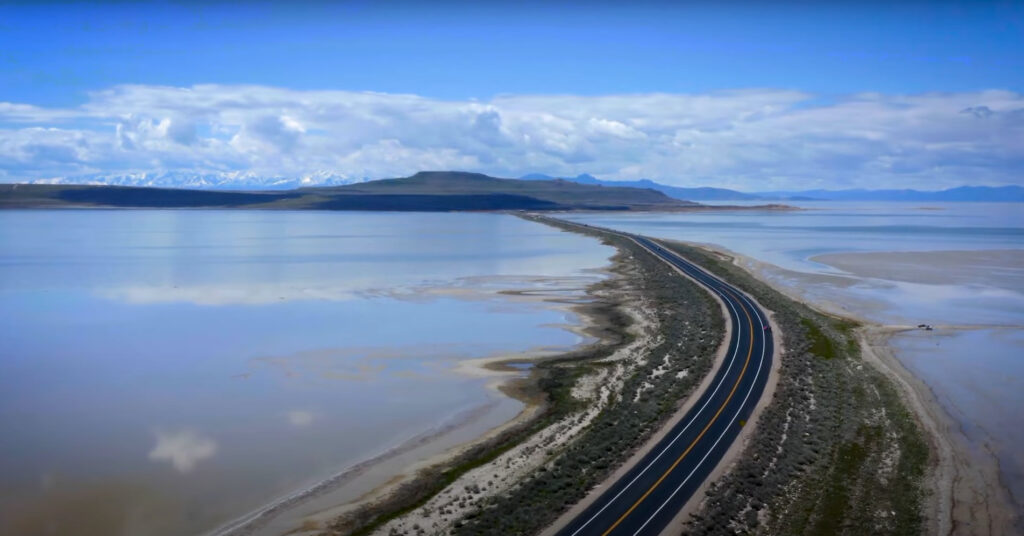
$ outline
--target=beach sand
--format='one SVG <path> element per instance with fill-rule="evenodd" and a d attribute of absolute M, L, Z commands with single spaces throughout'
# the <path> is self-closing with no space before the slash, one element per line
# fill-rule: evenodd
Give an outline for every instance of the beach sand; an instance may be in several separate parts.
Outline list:
<path fill-rule="evenodd" d="M 1009 491 L 1001 484 L 998 463 L 993 455 L 979 455 L 971 446 L 962 429 L 938 402 L 931 388 L 907 370 L 895 355 L 889 340 L 894 335 L 914 328 L 909 327 L 869 325 L 860 330 L 859 337 L 865 360 L 890 377 L 900 389 L 906 403 L 913 411 L 926 432 L 936 458 L 929 474 L 927 488 L 933 492 L 925 503 L 929 534 L 982 535 L 994 536 L 1014 533 L 1017 515 Z"/>
<path fill-rule="evenodd" d="M 812 257 L 808 260 L 828 265 L 859 277 L 873 278 L 938 285 L 977 285 L 1024 291 L 1024 250 L 1014 250 L 891 252 L 864 252 L 825 254 Z"/>

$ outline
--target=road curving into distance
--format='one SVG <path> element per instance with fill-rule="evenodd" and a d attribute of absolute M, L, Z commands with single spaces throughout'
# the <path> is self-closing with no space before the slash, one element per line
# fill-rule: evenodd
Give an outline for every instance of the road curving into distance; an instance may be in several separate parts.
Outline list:
<path fill-rule="evenodd" d="M 721 460 L 737 437 L 763 394 L 771 367 L 774 345 L 767 315 L 742 292 L 693 264 L 650 238 L 599 228 L 632 239 L 653 254 L 681 270 L 720 298 L 726 305 L 730 338 L 725 358 L 710 384 L 687 413 L 662 440 L 583 511 L 558 532 L 559 536 L 655 535 L 660 533 L 683 507 Z"/>

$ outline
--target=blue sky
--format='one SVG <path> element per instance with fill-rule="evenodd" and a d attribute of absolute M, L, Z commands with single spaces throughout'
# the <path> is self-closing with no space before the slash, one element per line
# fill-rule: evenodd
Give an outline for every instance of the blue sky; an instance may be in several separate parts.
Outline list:
<path fill-rule="evenodd" d="M 949 106 L 986 107 L 998 120 L 976 133 L 986 139 L 1019 133 L 1018 105 L 1024 73 L 1024 3 L 845 3 L 823 8 L 810 3 L 642 3 L 630 6 L 574 4 L 445 4 L 352 2 L 337 6 L 317 3 L 247 6 L 184 4 L 19 4 L 0 6 L 0 102 L 10 103 L 0 117 L 1 181 L 46 176 L 201 168 L 215 172 L 308 173 L 373 176 L 410 171 L 423 164 L 460 165 L 496 173 L 587 171 L 610 178 L 643 175 L 681 184 L 673 169 L 693 180 L 721 180 L 739 188 L 767 182 L 780 187 L 819 187 L 828 164 L 864 163 L 859 178 L 844 172 L 835 185 L 870 185 L 888 165 L 887 181 L 901 178 L 911 185 L 1015 182 L 1022 168 L 1014 146 L 971 148 L 960 162 L 946 162 L 941 155 L 893 164 L 908 148 L 879 151 L 875 139 L 837 130 L 833 143 L 852 141 L 869 151 L 859 161 L 852 146 L 794 164 L 793 170 L 735 156 L 736 147 L 687 138 L 691 152 L 717 151 L 682 162 L 665 158 L 666 144 L 657 155 L 646 155 L 639 145 L 694 130 L 713 133 L 757 111 L 731 101 L 736 116 L 711 113 L 723 126 L 705 124 L 702 109 L 680 104 L 676 123 L 652 129 L 634 109 L 652 94 L 715 99 L 725 92 L 756 92 L 751 101 L 794 117 L 802 110 L 832 108 L 874 95 L 886 110 L 910 106 L 903 98 L 940 93 L 949 95 Z M 438 147 L 381 130 L 374 139 L 350 139 L 342 149 L 367 153 L 345 161 L 282 153 L 276 162 L 245 157 L 245 150 L 264 152 L 256 137 L 287 153 L 330 145 L 309 139 L 349 128 L 307 108 L 346 107 L 362 92 L 373 92 L 391 104 L 365 103 L 368 112 L 389 106 L 388 122 L 425 121 L 392 115 L 460 103 L 466 113 L 497 114 L 499 139 L 491 139 L 491 153 L 503 142 L 521 149 L 492 155 L 466 146 L 484 142 L 473 118 L 464 122 L 466 139 Z M 190 88 L 199 85 L 234 94 L 239 87 L 251 87 L 253 96 L 288 91 L 290 101 L 258 106 L 251 117 L 224 117 L 214 99 L 172 106 L 165 99 L 148 111 L 144 100 L 168 88 Z M 521 125 L 546 113 L 577 124 L 607 121 L 637 130 L 633 144 L 604 144 L 563 128 L 531 154 L 540 134 Z M 536 108 L 557 103 L 533 99 L 528 110 L 517 100 L 508 110 L 497 105 L 501 99 L 574 95 L 590 116 L 561 117 L 563 109 Z M 110 135 L 109 147 L 75 148 L 75 131 Z M 384 156 L 398 142 L 407 164 L 373 166 L 368 153 Z M 189 131 L 170 149 L 149 138 L 176 128 Z M 410 109 L 393 110 L 395 99 L 408 94 L 424 99 Z M 131 143 L 129 129 L 148 131 L 146 143 Z M 619 102 L 594 109 L 592 99 L 619 96 Z M 618 146 L 614 162 L 597 156 Z M 25 129 L 59 129 L 63 133 L 45 135 Z M 966 139 L 942 142 L 961 149 Z M 984 166 L 979 151 L 995 160 Z M 827 137 L 815 126 L 816 143 Z"/>
<path fill-rule="evenodd" d="M 376 7 L 370 1 L 341 5 L 257 6 L 144 4 L 8 6 L 0 9 L 4 67 L 0 79 L 5 99 L 36 104 L 68 104 L 84 101 L 86 92 L 125 83 L 187 86 L 195 83 L 256 84 L 303 89 L 337 89 L 408 93 L 447 99 L 486 98 L 505 93 L 542 93 L 598 94 L 702 91 L 757 87 L 790 88 L 820 93 L 957 91 L 996 88 L 1020 90 L 1024 77 L 1024 7 L 980 2 L 841 5 L 824 8 L 766 2 L 759 7 L 726 2 L 719 6 L 696 4 L 678 6 L 650 3 L 632 7 L 542 7 L 399 4 Z"/>

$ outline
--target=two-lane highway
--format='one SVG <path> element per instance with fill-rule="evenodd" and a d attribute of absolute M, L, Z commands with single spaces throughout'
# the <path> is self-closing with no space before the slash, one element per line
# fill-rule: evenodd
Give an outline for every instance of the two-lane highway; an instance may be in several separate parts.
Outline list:
<path fill-rule="evenodd" d="M 768 378 L 773 352 L 773 339 L 767 316 L 745 294 L 646 237 L 617 233 L 632 239 L 652 253 L 682 271 L 718 296 L 726 304 L 730 336 L 726 357 L 708 387 L 688 412 L 655 447 L 558 533 L 562 536 L 658 534 L 667 526 L 721 460 L 762 396 Z"/>

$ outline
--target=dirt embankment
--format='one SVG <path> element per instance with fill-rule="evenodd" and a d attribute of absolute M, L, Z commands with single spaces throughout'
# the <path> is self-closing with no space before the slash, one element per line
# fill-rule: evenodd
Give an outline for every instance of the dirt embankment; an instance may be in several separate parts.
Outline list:
<path fill-rule="evenodd" d="M 851 334 L 855 339 L 864 363 L 884 375 L 889 385 L 895 388 L 901 406 L 910 412 L 930 452 L 923 480 L 923 495 L 920 499 L 925 533 L 943 535 L 978 534 L 985 535 L 1012 534 L 1020 531 L 1020 515 L 1001 480 L 995 456 L 974 450 L 958 425 L 941 405 L 929 387 L 904 367 L 896 357 L 889 341 L 892 336 L 914 327 L 880 325 L 861 317 L 845 320 L 861 326 Z M 878 257 L 916 258 L 920 256 L 941 263 L 951 261 L 957 266 L 979 262 L 975 255 L 966 255 L 962 252 L 911 252 L 906 253 L 855 254 L 814 257 L 814 260 L 828 262 L 850 258 L 869 260 Z M 686 244 L 708 250 L 714 255 L 758 276 L 763 281 L 774 281 L 781 269 L 756 260 L 711 246 Z M 813 283 L 820 279 L 842 287 L 854 281 L 843 276 L 789 273 L 784 277 Z M 772 286 L 772 290 L 796 302 L 809 303 L 797 288 Z M 840 304 L 814 301 L 816 305 L 827 309 L 816 312 L 829 316 L 846 309 Z M 938 282 L 956 281 L 961 270 L 933 274 Z M 1005 262 L 1006 252 L 995 251 L 987 254 L 981 261 Z M 916 271 L 909 280 L 917 280 L 924 275 Z"/>
<path fill-rule="evenodd" d="M 537 364 L 537 371 L 548 376 L 540 380 L 552 406 L 566 409 L 557 420 L 551 420 L 533 436 L 484 465 L 476 466 L 431 500 L 378 528 L 377 534 L 427 533 L 482 534 L 524 534 L 540 531 L 602 481 L 659 430 L 710 371 L 724 336 L 724 321 L 719 305 L 703 289 L 685 278 L 630 240 L 597 230 L 582 230 L 619 248 L 616 266 L 617 277 L 610 281 L 603 299 L 614 302 L 632 327 L 626 329 L 630 342 L 592 355 L 564 356 Z"/>
<path fill-rule="evenodd" d="M 755 297 L 769 311 L 784 333 L 786 343 L 781 355 L 779 380 L 772 401 L 764 411 L 742 454 L 722 477 L 710 485 L 693 515 L 675 530 L 698 534 L 735 533 L 786 534 L 921 534 L 927 525 L 922 506 L 927 493 L 924 478 L 931 453 L 925 435 L 894 384 L 862 357 L 854 321 L 822 313 L 786 296 L 738 266 L 734 257 L 685 243 L 668 243 L 676 251 Z"/>
<path fill-rule="evenodd" d="M 362 510 L 332 523 L 325 533 L 432 534 L 530 534 L 548 527 L 650 441 L 711 372 L 725 334 L 720 305 L 701 288 L 621 236 L 566 225 L 567 230 L 591 234 L 619 248 L 613 278 L 590 291 L 606 320 L 600 342 L 583 351 L 538 362 L 530 379 L 514 386 L 513 392 L 534 401 L 541 410 L 532 420 L 472 446 L 447 461 L 430 468 Z M 774 534 L 911 534 L 925 531 L 925 474 L 932 456 L 926 434 L 893 381 L 862 354 L 856 323 L 820 312 L 787 297 L 735 265 L 732 258 L 684 244 L 670 244 L 678 252 L 740 288 L 772 313 L 773 324 L 785 338 L 771 402 L 759 409 L 757 423 L 732 450 L 731 457 L 671 527 L 690 533 L 744 532 Z"/>
<path fill-rule="evenodd" d="M 865 359 L 885 374 L 901 389 L 904 399 L 926 432 L 934 456 L 927 477 L 927 488 L 931 491 L 924 504 L 928 525 L 927 533 L 941 535 L 973 535 L 992 536 L 1015 533 L 1016 516 L 1006 489 L 1000 485 L 998 466 L 971 454 L 966 440 L 953 421 L 942 408 L 927 385 L 908 371 L 896 358 L 888 341 L 892 335 L 910 328 L 867 325 L 858 332 Z"/>
<path fill-rule="evenodd" d="M 634 289 L 638 271 L 632 251 L 620 251 L 612 260 L 608 278 L 587 288 L 587 297 L 567 304 L 584 321 L 581 333 L 595 342 L 567 353 L 543 356 L 535 361 L 529 377 L 500 383 L 500 390 L 527 403 L 519 417 L 482 438 L 419 465 L 413 471 L 366 496 L 356 504 L 312 520 L 299 534 L 435 533 L 454 527 L 459 520 L 536 473 L 537 468 L 582 433 L 607 404 L 616 400 L 627 371 L 647 355 L 649 347 L 657 343 L 656 309 L 645 294 Z M 512 359 L 484 360 L 465 364 L 481 371 L 507 371 L 505 360 L 520 363 L 527 359 L 517 357 Z"/>

